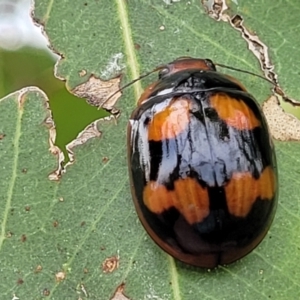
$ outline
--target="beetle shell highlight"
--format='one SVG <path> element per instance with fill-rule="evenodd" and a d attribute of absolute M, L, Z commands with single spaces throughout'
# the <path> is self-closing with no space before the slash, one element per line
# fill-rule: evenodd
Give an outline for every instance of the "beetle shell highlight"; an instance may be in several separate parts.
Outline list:
<path fill-rule="evenodd" d="M 162 249 L 175 258 L 190 265 L 208 268 L 231 263 L 243 257 L 251 251 L 262 241 L 272 222 L 277 204 L 277 171 L 275 154 L 265 118 L 257 102 L 236 79 L 217 72 L 211 60 L 184 58 L 174 61 L 163 67 L 159 74 L 159 79 L 145 90 L 138 102 L 138 106 L 132 114 L 128 127 L 128 160 L 132 194 L 136 210 L 143 226 L 151 237 Z"/>

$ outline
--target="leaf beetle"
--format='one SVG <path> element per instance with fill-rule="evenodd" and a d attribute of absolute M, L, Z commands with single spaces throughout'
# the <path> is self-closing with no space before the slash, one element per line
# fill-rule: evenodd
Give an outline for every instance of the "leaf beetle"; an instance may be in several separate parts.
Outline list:
<path fill-rule="evenodd" d="M 278 192 L 276 158 L 267 123 L 258 103 L 235 78 L 218 72 L 212 60 L 183 57 L 154 70 L 159 72 L 159 78 L 145 90 L 141 96 L 128 124 L 128 163 L 132 197 L 140 220 L 149 235 L 162 249 L 175 258 L 187 264 L 206 268 L 210 268 L 234 262 L 251 252 L 264 238 L 272 222 L 276 209 Z"/>

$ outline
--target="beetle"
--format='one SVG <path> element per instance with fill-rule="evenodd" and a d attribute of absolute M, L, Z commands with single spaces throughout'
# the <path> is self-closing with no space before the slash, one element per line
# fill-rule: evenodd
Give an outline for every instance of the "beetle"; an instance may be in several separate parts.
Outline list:
<path fill-rule="evenodd" d="M 208 59 L 186 57 L 175 60 L 159 68 L 159 79 L 144 90 L 128 123 L 128 163 L 131 191 L 138 217 L 150 237 L 166 252 L 178 260 L 194 266 L 209 268 L 231 263 L 243 257 L 253 250 L 262 240 L 270 227 L 275 214 L 277 204 L 278 184 L 276 160 L 273 144 L 266 120 L 257 102 L 237 79 L 217 71 L 214 63 Z"/>

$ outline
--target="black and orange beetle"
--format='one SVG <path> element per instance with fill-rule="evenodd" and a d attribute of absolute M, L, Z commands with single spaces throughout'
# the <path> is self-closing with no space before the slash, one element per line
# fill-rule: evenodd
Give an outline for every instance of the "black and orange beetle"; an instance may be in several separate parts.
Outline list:
<path fill-rule="evenodd" d="M 210 268 L 234 262 L 249 253 L 262 241 L 272 222 L 277 204 L 277 174 L 276 161 L 273 145 L 265 118 L 257 102 L 236 79 L 218 72 L 212 61 L 207 59 L 181 58 L 159 68 L 159 79 L 145 90 L 138 102 L 138 106 L 132 114 L 128 127 L 128 156 L 132 195 L 138 215 L 144 227 L 153 240 L 164 250 L 173 257 L 185 263 L 196 266 Z"/>

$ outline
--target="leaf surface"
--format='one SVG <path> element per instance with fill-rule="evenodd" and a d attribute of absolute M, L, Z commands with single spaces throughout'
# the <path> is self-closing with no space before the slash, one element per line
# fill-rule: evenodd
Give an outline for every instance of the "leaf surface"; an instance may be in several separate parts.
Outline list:
<path fill-rule="evenodd" d="M 48 134 L 43 122 L 47 115 L 44 98 L 40 93 L 32 92 L 24 96 L 24 105 L 19 106 L 16 96 L 8 97 L 0 101 L 0 134 L 4 132 L 5 136 L 0 142 L 1 166 L 0 180 L 1 192 L 0 200 L 2 205 L 0 247 L 2 259 L 1 268 L 5 276 L 0 283 L 1 294 L 6 299 L 14 294 L 21 299 L 87 299 L 110 299 L 121 284 L 125 282 L 125 295 L 131 299 L 193 300 L 200 299 L 298 299 L 300 275 L 298 264 L 300 258 L 299 163 L 299 142 L 275 142 L 280 180 L 279 185 L 280 193 L 278 210 L 273 224 L 266 238 L 250 255 L 231 265 L 208 271 L 190 267 L 175 261 L 159 249 L 146 234 L 138 220 L 131 198 L 126 163 L 126 125 L 142 88 L 154 80 L 154 74 L 126 90 L 116 106 L 122 112 L 118 121 L 104 121 L 100 125 L 103 135 L 75 149 L 76 163 L 70 167 L 59 182 L 49 182 L 47 176 L 55 167 L 55 158 L 48 153 Z M 167 5 L 167 1 L 149 0 L 57 1 L 41 0 L 36 3 L 35 17 L 43 24 L 53 47 L 65 57 L 57 67 L 58 76 L 66 78 L 68 87 L 74 88 L 83 82 L 79 72 L 84 70 L 99 77 L 111 78 L 123 68 L 124 84 L 160 64 L 171 61 L 180 56 L 206 57 L 218 62 L 259 73 L 259 65 L 239 33 L 223 22 L 216 22 L 208 17 L 199 1 L 182 1 Z M 276 3 L 277 8 L 289 11 L 284 23 L 273 21 L 279 17 L 272 8 L 273 2 L 269 0 L 258 6 L 252 1 L 244 1 L 237 7 L 230 5 L 245 17 L 246 25 L 255 30 L 268 45 L 285 89 L 295 93 L 299 76 L 295 70 L 289 71 L 298 57 L 296 51 L 290 51 L 287 60 L 282 52 L 285 46 L 293 44 L 296 50 L 300 41 L 294 37 L 286 35 L 286 28 L 295 28 L 298 10 L 291 2 L 283 1 Z M 240 79 L 261 104 L 270 94 L 270 86 L 258 78 L 238 73 L 230 73 Z M 119 257 L 119 267 L 110 273 L 103 272 L 102 265 L 106 258 Z M 117 67 L 111 68 L 115 54 L 123 53 L 123 60 L 116 62 Z M 56 276 L 61 271 L 66 276 L 59 281 Z"/>

